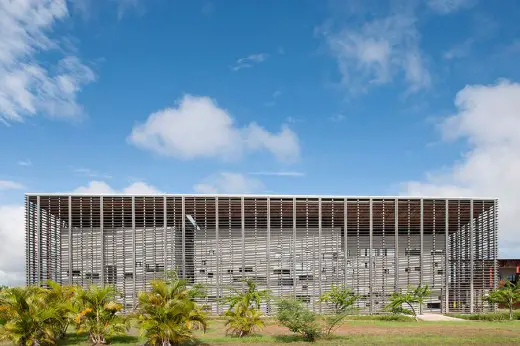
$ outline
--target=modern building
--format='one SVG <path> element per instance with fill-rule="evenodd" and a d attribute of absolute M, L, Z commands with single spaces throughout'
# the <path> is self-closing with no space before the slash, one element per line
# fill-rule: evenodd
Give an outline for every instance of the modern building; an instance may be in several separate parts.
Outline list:
<path fill-rule="evenodd" d="M 510 281 L 516 283 L 520 278 L 520 259 L 498 259 L 499 281 Z"/>
<path fill-rule="evenodd" d="M 228 293 L 232 287 L 242 287 L 244 279 L 250 278 L 277 296 L 293 296 L 301 298 L 312 310 L 325 313 L 329 307 L 318 302 L 319 296 L 334 284 L 345 284 L 361 296 L 356 305 L 362 313 L 380 313 L 394 291 L 417 285 L 430 285 L 432 294 L 421 309 L 430 312 L 475 312 L 495 309 L 482 298 L 497 285 L 497 228 L 498 202 L 494 199 L 465 199 L 385 197 L 206 195 L 92 195 L 26 194 L 26 272 L 28 284 L 38 284 L 50 279 L 66 284 L 114 284 L 122 294 L 121 301 L 128 310 L 134 306 L 137 293 L 147 288 L 151 280 L 163 277 L 166 271 L 173 270 L 191 282 L 206 285 L 208 296 L 202 300 L 213 313 L 221 313 L 225 307 L 220 304 L 218 298 Z M 263 308 L 269 314 L 274 307 L 266 303 Z"/>

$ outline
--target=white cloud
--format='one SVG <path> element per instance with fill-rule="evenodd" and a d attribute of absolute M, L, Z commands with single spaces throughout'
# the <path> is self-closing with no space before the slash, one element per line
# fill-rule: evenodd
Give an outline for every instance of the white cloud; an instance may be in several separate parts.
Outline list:
<path fill-rule="evenodd" d="M 305 176 L 305 172 L 287 171 L 275 171 L 271 172 L 266 171 L 262 172 L 253 172 L 248 174 L 252 175 L 256 175 L 273 176 L 277 176 L 296 177 L 301 177 Z"/>
<path fill-rule="evenodd" d="M 338 64 L 339 71 L 342 77 L 342 84 L 352 92 L 366 92 L 370 86 L 391 83 L 396 76 L 400 76 L 409 85 L 408 92 L 415 92 L 429 87 L 431 83 L 431 78 L 424 58 L 419 46 L 420 36 L 415 26 L 416 19 L 412 15 L 401 13 L 382 18 L 377 18 L 371 21 L 365 21 L 361 27 L 348 27 L 334 33 L 324 33 L 328 45 Z"/>
<path fill-rule="evenodd" d="M 93 178 L 110 179 L 113 177 L 111 175 L 97 172 L 88 168 L 74 168 L 73 171 L 77 174 L 81 176 L 85 176 Z"/>
<path fill-rule="evenodd" d="M 115 189 L 106 183 L 102 181 L 98 181 L 91 181 L 85 186 L 81 186 L 77 188 L 73 191 L 74 193 L 91 194 L 117 194 L 121 193 L 126 194 L 158 194 L 163 193 L 155 187 L 151 185 L 147 184 L 143 182 L 134 182 L 128 186 L 120 190 Z"/>
<path fill-rule="evenodd" d="M 506 81 L 501 81 L 494 85 L 479 85 L 467 86 L 458 93 L 455 99 L 457 113 L 445 119 L 441 127 L 444 140 L 463 138 L 471 147 L 448 171 L 441 174 L 430 173 L 424 181 L 407 182 L 404 189 L 407 194 L 416 195 L 499 197 L 499 220 L 500 230 L 499 235 L 500 257 L 517 256 L 520 252 L 520 229 L 518 225 L 518 215 L 520 215 L 520 102 L 520 84 Z"/>
<path fill-rule="evenodd" d="M 257 64 L 264 62 L 269 56 L 268 54 L 264 53 L 261 53 L 257 54 L 252 54 L 246 57 L 237 59 L 236 63 L 230 68 L 234 71 L 237 71 L 241 69 L 248 68 L 250 68 Z"/>
<path fill-rule="evenodd" d="M 185 95 L 179 102 L 177 107 L 164 109 L 150 115 L 145 123 L 134 127 L 128 139 L 130 143 L 140 148 L 148 150 L 161 155 L 184 159 L 191 159 L 199 157 L 212 157 L 226 159 L 234 159 L 240 157 L 244 152 L 258 150 L 266 150 L 282 161 L 291 161 L 297 159 L 299 155 L 299 143 L 297 135 L 284 124 L 279 133 L 271 133 L 255 123 L 250 123 L 247 127 L 241 128 L 237 127 L 228 111 L 219 107 L 212 98 Z"/>
<path fill-rule="evenodd" d="M 468 39 L 462 43 L 454 46 L 443 54 L 443 58 L 447 60 L 450 60 L 463 58 L 469 55 L 473 44 L 474 44 L 474 39 L 469 38 L 471 39 Z"/>
<path fill-rule="evenodd" d="M 18 165 L 23 166 L 32 166 L 32 163 L 30 159 L 26 159 L 28 160 L 19 160 L 17 163 Z"/>
<path fill-rule="evenodd" d="M 447 14 L 472 7 L 476 2 L 476 0 L 428 0 L 428 6 L 434 11 L 440 14 Z"/>
<path fill-rule="evenodd" d="M 26 188 L 25 187 L 25 186 L 19 183 L 12 181 L 4 180 L 0 180 L 0 190 L 20 189 Z"/>
<path fill-rule="evenodd" d="M 43 113 L 49 116 L 74 118 L 82 114 L 81 106 L 76 103 L 77 94 L 85 84 L 92 82 L 95 78 L 93 71 L 81 62 L 78 57 L 70 55 L 62 56 L 55 65 L 48 61 L 44 64 L 40 64 L 36 58 L 39 54 L 51 51 L 55 54 L 61 54 L 62 50 L 57 41 L 50 38 L 53 27 L 56 23 L 65 19 L 68 15 L 67 4 L 65 0 L 20 0 L 16 1 L 0 1 L 0 69 L 0 121 L 6 123 L 14 121 L 23 121 L 24 117 L 36 115 Z"/>
<path fill-rule="evenodd" d="M 238 194 L 257 193 L 264 190 L 264 185 L 257 179 L 251 178 L 239 173 L 223 172 L 205 178 L 202 183 L 197 184 L 193 187 L 195 192 L 206 194 L 215 194 L 219 193 L 230 194 Z"/>
<path fill-rule="evenodd" d="M 12 286 L 25 284 L 25 271 L 24 267 L 25 261 L 24 210 L 24 206 L 17 206 L 5 205 L 0 207 L 0 285 L 8 285 Z"/>

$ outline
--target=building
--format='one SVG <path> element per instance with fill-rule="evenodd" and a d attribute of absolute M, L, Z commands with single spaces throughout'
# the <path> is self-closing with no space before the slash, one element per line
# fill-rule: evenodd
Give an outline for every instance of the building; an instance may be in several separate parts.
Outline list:
<path fill-rule="evenodd" d="M 428 284 L 433 292 L 421 309 L 430 312 L 475 312 L 495 309 L 482 299 L 486 293 L 497 285 L 497 228 L 498 202 L 494 199 L 462 199 L 386 197 L 203 195 L 91 195 L 26 194 L 26 272 L 28 284 L 38 284 L 50 279 L 63 283 L 115 285 L 122 294 L 122 302 L 128 310 L 135 304 L 137 292 L 145 290 L 152 279 L 163 277 L 165 272 L 173 270 L 191 282 L 204 284 L 209 292 L 203 301 L 212 312 L 219 313 L 224 311 L 217 298 L 228 293 L 232 287 L 241 287 L 245 278 L 253 278 L 261 287 L 270 289 L 274 296 L 297 296 L 318 312 L 327 312 L 327 306 L 318 302 L 318 297 L 334 284 L 346 284 L 361 296 L 356 306 L 364 313 L 380 313 L 394 290 Z M 269 314 L 274 307 L 265 303 L 264 310 Z"/>
<path fill-rule="evenodd" d="M 499 277 L 499 281 L 505 281 L 507 280 L 516 283 L 520 278 L 520 259 L 498 259 Z"/>

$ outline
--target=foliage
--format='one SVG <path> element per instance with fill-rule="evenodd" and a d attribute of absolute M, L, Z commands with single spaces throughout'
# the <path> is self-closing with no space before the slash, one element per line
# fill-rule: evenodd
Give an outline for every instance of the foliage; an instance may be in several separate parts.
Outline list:
<path fill-rule="evenodd" d="M 206 316 L 199 305 L 195 303 L 194 299 L 202 293 L 198 288 L 189 288 L 186 280 L 179 279 L 177 276 L 171 276 L 169 281 L 159 280 L 154 280 L 151 284 L 151 290 L 148 292 L 141 292 L 138 297 L 139 301 L 135 314 L 141 333 L 146 338 L 148 345 L 173 345 L 193 339 L 192 331 L 198 328 L 206 330 Z"/>
<path fill-rule="evenodd" d="M 73 302 L 74 303 L 78 287 L 67 285 L 62 285 L 50 280 L 46 282 L 48 287 L 46 291 L 46 301 L 49 306 L 52 306 L 58 310 L 58 312 L 62 318 L 59 330 L 59 338 L 64 336 L 70 324 L 74 322 L 75 315 Z"/>
<path fill-rule="evenodd" d="M 251 334 L 254 330 L 263 328 L 264 324 L 261 318 L 261 313 L 260 308 L 261 302 L 269 299 L 269 292 L 266 290 L 258 290 L 256 284 L 253 280 L 249 279 L 244 281 L 247 286 L 247 290 L 239 289 L 233 289 L 233 293 L 223 299 L 223 303 L 229 304 L 229 308 L 226 312 L 225 315 L 227 319 L 226 326 L 226 333 L 236 336 L 241 337 Z"/>
<path fill-rule="evenodd" d="M 330 291 L 323 293 L 318 302 L 325 302 L 332 306 L 334 313 L 333 315 L 328 315 L 324 317 L 326 335 L 331 335 L 336 329 L 340 327 L 348 315 L 354 304 L 359 299 L 359 295 L 355 294 L 352 290 L 343 285 L 331 285 Z"/>
<path fill-rule="evenodd" d="M 126 319 L 119 313 L 123 308 L 121 304 L 116 302 L 117 292 L 113 286 L 100 287 L 92 284 L 87 290 L 81 288 L 77 288 L 76 304 L 78 311 L 75 318 L 76 329 L 78 333 L 87 332 L 89 336 L 89 340 L 94 344 L 106 344 L 109 337 L 121 334 L 125 334 L 129 326 Z"/>
<path fill-rule="evenodd" d="M 0 340 L 8 340 L 17 345 L 51 345 L 55 343 L 60 334 L 60 327 L 63 322 L 59 309 L 52 305 L 48 304 L 47 297 L 47 290 L 39 287 L 30 286 L 26 287 L 11 288 L 3 290 L 0 294 L 0 318 L 5 319 L 6 323 L 0 329 Z"/>
<path fill-rule="evenodd" d="M 507 280 L 502 286 L 491 292 L 489 294 L 486 298 L 490 303 L 495 304 L 502 304 L 508 308 L 509 312 L 509 319 L 513 321 L 513 305 L 520 302 L 520 279 L 515 284 Z"/>
<path fill-rule="evenodd" d="M 428 285 L 422 286 L 420 285 L 414 288 L 410 286 L 407 290 L 403 292 L 397 291 L 392 294 L 390 303 L 388 304 L 386 308 L 395 314 L 399 314 L 412 315 L 418 322 L 417 313 L 413 305 L 413 304 L 417 304 L 422 305 L 424 301 L 430 294 L 430 290 Z M 407 305 L 409 309 L 402 306 Z"/>
<path fill-rule="evenodd" d="M 287 298 L 278 301 L 278 311 L 277 318 L 280 323 L 294 333 L 301 334 L 307 341 L 315 341 L 321 334 L 320 326 L 317 321 L 317 314 L 305 308 L 301 302 L 294 299 Z"/>

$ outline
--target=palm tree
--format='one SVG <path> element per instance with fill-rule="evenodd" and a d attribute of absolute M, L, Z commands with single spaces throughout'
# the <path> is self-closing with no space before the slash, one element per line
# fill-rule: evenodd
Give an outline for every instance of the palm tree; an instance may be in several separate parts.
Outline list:
<path fill-rule="evenodd" d="M 168 281 L 160 280 L 155 280 L 151 282 L 151 290 L 148 292 L 141 292 L 138 298 L 139 302 L 134 315 L 137 321 L 142 334 L 147 340 L 147 344 L 152 345 L 159 345 L 166 346 L 175 345 L 189 340 L 193 337 L 192 333 L 194 329 L 201 328 L 205 331 L 206 327 L 206 316 L 199 305 L 193 299 L 201 293 L 197 288 L 189 288 L 186 281 L 175 277 Z"/>
<path fill-rule="evenodd" d="M 62 318 L 62 322 L 60 329 L 59 338 L 64 337 L 69 325 L 73 322 L 75 317 L 73 304 L 76 299 L 75 299 L 78 288 L 74 286 L 66 285 L 61 285 L 53 281 L 49 280 L 47 283 L 48 289 L 46 293 L 46 300 L 48 304 L 56 308 L 60 314 Z"/>
<path fill-rule="evenodd" d="M 425 299 L 430 295 L 430 290 L 428 285 L 422 286 L 418 285 L 416 288 L 410 287 L 404 292 L 397 291 L 392 294 L 390 303 L 388 304 L 387 308 L 394 313 L 401 313 L 409 315 L 413 315 L 416 321 L 418 321 L 417 314 L 413 304 L 419 304 L 419 306 L 423 304 Z M 407 305 L 409 308 L 404 308 L 403 305 Z"/>
<path fill-rule="evenodd" d="M 92 284 L 87 290 L 78 287 L 76 302 L 76 307 L 79 311 L 76 315 L 75 320 L 76 328 L 78 333 L 87 332 L 89 336 L 89 340 L 94 344 L 107 344 L 107 338 L 114 335 L 123 334 L 127 331 L 128 327 L 127 320 L 119 313 L 122 309 L 122 305 L 116 302 L 117 292 L 113 286 L 100 287 Z"/>
<path fill-rule="evenodd" d="M 0 295 L 0 318 L 6 319 L 6 323 L 0 329 L 0 340 L 8 340 L 17 345 L 35 346 L 38 345 L 51 345 L 55 343 L 60 333 L 60 327 L 63 321 L 60 311 L 47 301 L 47 290 L 43 288 L 32 286 L 26 287 L 10 288 L 2 291 Z"/>
<path fill-rule="evenodd" d="M 513 305 L 520 301 L 520 279 L 515 284 L 510 281 L 506 281 L 502 286 L 491 292 L 489 294 L 487 298 L 488 302 L 495 304 L 502 304 L 506 306 L 509 310 L 509 319 L 513 321 Z"/>
<path fill-rule="evenodd" d="M 325 316 L 325 322 L 326 324 L 325 333 L 330 336 L 336 329 L 340 327 L 355 303 L 359 299 L 359 295 L 355 293 L 349 288 L 344 285 L 331 285 L 330 291 L 324 292 L 320 297 L 319 302 L 325 302 L 332 306 L 334 314 Z"/>
<path fill-rule="evenodd" d="M 229 308 L 225 314 L 227 318 L 226 327 L 227 325 L 227 333 L 233 335 L 240 337 L 248 335 L 256 329 L 260 329 L 265 325 L 261 318 L 260 306 L 262 301 L 269 299 L 269 294 L 267 290 L 258 290 L 256 284 L 253 280 L 249 279 L 244 281 L 247 285 L 247 289 L 243 290 L 233 289 L 233 293 L 223 299 L 223 302 L 229 304 Z"/>

